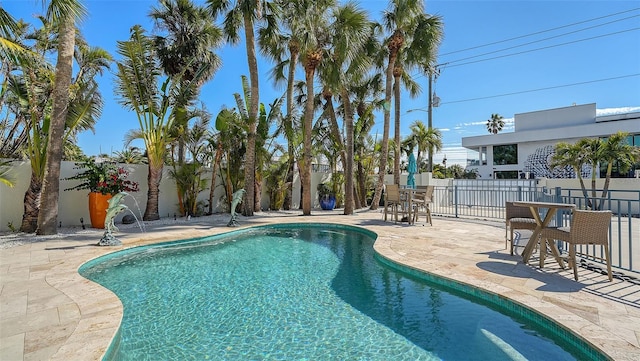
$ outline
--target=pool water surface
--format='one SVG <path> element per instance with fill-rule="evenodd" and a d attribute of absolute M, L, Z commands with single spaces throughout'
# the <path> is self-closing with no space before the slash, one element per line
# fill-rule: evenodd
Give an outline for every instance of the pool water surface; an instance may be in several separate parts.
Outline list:
<path fill-rule="evenodd" d="M 352 227 L 325 225 L 292 225 L 255 228 L 203 239 L 140 247 L 114 253 L 89 262 L 81 267 L 80 274 L 112 290 L 121 300 L 125 308 L 121 327 L 105 358 L 120 360 L 565 360 L 584 359 L 584 355 L 569 352 L 562 341 L 552 339 L 521 319 L 514 319 L 486 306 L 440 289 L 414 276 L 390 268 L 375 259 L 373 247 L 375 235 Z"/>

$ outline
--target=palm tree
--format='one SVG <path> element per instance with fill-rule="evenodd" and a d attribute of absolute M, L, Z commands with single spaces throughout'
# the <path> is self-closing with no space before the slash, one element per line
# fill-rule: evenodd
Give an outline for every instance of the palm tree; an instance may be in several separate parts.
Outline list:
<path fill-rule="evenodd" d="M 206 82 L 211 79 L 220 66 L 221 61 L 213 50 L 221 45 L 222 39 L 222 31 L 214 25 L 211 15 L 204 7 L 194 5 L 191 0 L 161 0 L 158 7 L 152 8 L 150 15 L 158 29 L 166 34 L 154 36 L 154 42 L 163 71 L 170 77 L 180 79 L 176 86 L 180 95 L 172 109 L 174 137 L 178 142 L 177 160 L 179 165 L 184 163 L 185 134 L 189 125 L 186 115 L 190 106 L 197 97 L 201 86 Z"/>
<path fill-rule="evenodd" d="M 304 69 L 306 88 L 306 100 L 304 114 L 304 120 L 302 125 L 303 133 L 303 156 L 300 162 L 301 173 L 300 174 L 303 192 L 302 197 L 302 207 L 304 215 L 311 215 L 311 171 L 313 154 L 312 153 L 312 137 L 313 119 L 315 111 L 314 100 L 314 83 L 316 70 L 324 59 L 326 47 L 330 42 L 329 35 L 329 18 L 325 13 L 337 3 L 333 0 L 325 0 L 312 2 L 298 16 L 303 19 L 304 27 L 302 31 L 307 34 L 302 40 L 300 47 L 301 61 Z"/>
<path fill-rule="evenodd" d="M 259 42 L 262 53 L 277 63 L 271 71 L 271 77 L 276 85 L 286 82 L 286 113 L 279 127 L 279 132 L 283 134 L 287 142 L 287 152 L 288 170 L 286 180 L 284 184 L 287 188 L 283 202 L 283 209 L 287 210 L 291 208 L 293 182 L 295 162 L 295 129 L 299 129 L 299 114 L 296 110 L 293 97 L 294 93 L 295 70 L 299 61 L 301 36 L 305 34 L 300 30 L 303 25 L 298 15 L 306 6 L 305 1 L 276 0 L 280 22 L 276 24 L 269 23 L 266 27 L 261 28 L 259 32 Z"/>
<path fill-rule="evenodd" d="M 433 103 L 431 102 L 432 82 L 433 76 L 439 73 L 438 67 L 436 63 L 437 59 L 437 50 L 441 42 L 444 33 L 442 20 L 439 16 L 423 14 L 418 17 L 417 21 L 417 25 L 413 33 L 413 40 L 407 52 L 407 62 L 418 67 L 422 70 L 429 80 L 428 92 L 430 101 L 428 113 L 431 114 Z M 429 152 L 427 171 L 432 171 L 433 157 L 433 152 Z M 428 128 L 432 130 L 431 116 L 429 116 Z"/>
<path fill-rule="evenodd" d="M 172 118 L 168 116 L 172 102 L 170 95 L 174 93 L 173 83 L 168 78 L 159 84 L 161 69 L 157 60 L 152 39 L 148 37 L 140 26 L 136 25 L 132 28 L 129 41 L 118 41 L 118 53 L 123 57 L 117 64 L 116 93 L 119 97 L 120 104 L 136 113 L 140 127 L 139 131 L 133 133 L 130 138 L 137 137 L 142 138 L 146 147 L 149 168 L 148 183 L 147 205 L 143 217 L 143 221 L 159 220 L 159 189 L 167 148 L 171 141 L 169 134 L 172 124 Z"/>
<path fill-rule="evenodd" d="M 255 46 L 254 26 L 256 22 L 274 22 L 270 9 L 273 9 L 266 0 L 207 0 L 206 3 L 214 18 L 226 12 L 223 24 L 223 31 L 229 42 L 235 44 L 240 40 L 239 29 L 243 27 L 251 89 L 251 103 L 248 109 L 249 119 L 247 141 L 247 154 L 245 160 L 245 198 L 243 204 L 243 215 L 252 216 L 254 212 L 255 186 L 255 147 L 258 118 L 259 103 L 259 82 L 257 60 Z"/>
<path fill-rule="evenodd" d="M 115 151 L 115 160 L 117 163 L 132 164 L 142 164 L 146 162 L 146 159 L 143 154 L 138 147 L 129 147 L 120 151 Z"/>
<path fill-rule="evenodd" d="M 187 215 L 195 216 L 199 215 L 203 212 L 197 200 L 199 193 L 206 189 L 207 183 L 204 178 L 205 170 L 205 165 L 211 161 L 209 152 L 206 152 L 208 137 L 208 129 L 211 116 L 207 113 L 199 116 L 191 128 L 189 128 L 185 138 L 186 151 L 191 155 L 189 163 L 184 163 L 179 167 L 175 167 L 170 171 L 170 175 L 175 179 L 177 187 L 179 191 L 180 211 L 182 216 Z"/>
<path fill-rule="evenodd" d="M 271 105 L 268 114 L 265 107 L 261 102 L 256 132 L 255 171 L 254 187 L 256 194 L 253 209 L 261 210 L 261 190 L 262 172 L 266 167 L 266 163 L 270 160 L 267 158 L 269 151 L 264 148 L 269 137 L 269 131 L 271 124 L 277 121 L 280 116 L 282 99 L 277 99 Z M 243 94 L 235 93 L 234 96 L 236 101 L 237 111 L 244 124 L 249 124 L 248 120 L 249 116 L 247 107 L 252 101 L 252 96 L 246 75 L 241 77 L 242 82 Z M 244 131 L 248 131 L 248 127 L 243 127 Z"/>
<path fill-rule="evenodd" d="M 23 200 L 24 211 L 20 230 L 27 233 L 36 232 L 41 205 L 42 189 L 45 171 L 47 149 L 50 143 L 49 135 L 51 126 L 51 106 L 54 84 L 54 74 L 52 66 L 45 61 L 48 53 L 54 50 L 49 43 L 49 38 L 54 30 L 53 23 L 42 17 L 43 27 L 32 34 L 27 34 L 27 38 L 35 40 L 30 51 L 33 55 L 19 66 L 7 79 L 8 91 L 7 103 L 13 114 L 15 122 L 24 124 L 25 143 L 20 149 L 29 159 L 31 167 L 31 179 Z M 89 47 L 83 42 L 79 42 L 75 54 L 78 71 L 72 83 L 74 91 L 69 98 L 62 137 L 63 157 L 71 156 L 77 149 L 75 138 L 79 131 L 92 129 L 102 110 L 102 100 L 95 77 L 108 67 L 111 57 L 102 49 Z"/>
<path fill-rule="evenodd" d="M 401 85 L 404 85 L 409 92 L 410 97 L 414 98 L 419 94 L 420 88 L 417 82 L 412 79 L 411 75 L 407 73 L 404 65 L 407 61 L 405 52 L 399 52 L 393 72 L 394 79 L 393 84 L 394 114 L 394 142 L 395 146 L 393 151 L 394 153 L 394 184 L 400 184 L 400 161 L 402 152 L 400 145 L 401 145 L 400 132 L 401 124 L 400 120 L 401 110 Z"/>
<path fill-rule="evenodd" d="M 582 170 L 585 164 L 585 155 L 582 147 L 578 144 L 572 144 L 565 142 L 560 142 L 555 145 L 555 150 L 552 159 L 551 166 L 552 168 L 561 167 L 568 167 L 573 168 L 579 180 L 583 194 L 583 196 L 586 201 L 588 206 L 592 208 L 592 203 L 588 196 L 582 173 Z"/>
<path fill-rule="evenodd" d="M 40 211 L 38 215 L 38 228 L 36 233 L 40 235 L 49 235 L 57 233 L 57 223 L 61 159 L 63 155 L 64 131 L 69 102 L 69 87 L 72 81 L 73 63 L 76 29 L 76 21 L 83 17 L 86 11 L 82 3 L 78 0 L 52 0 L 47 10 L 47 15 L 58 27 L 58 33 L 57 57 L 53 95 L 52 113 L 48 136 L 49 140 L 46 155 L 45 168 Z"/>
<path fill-rule="evenodd" d="M 226 204 L 230 207 L 233 191 L 240 188 L 243 181 L 242 163 L 242 159 L 246 153 L 246 124 L 236 109 L 225 109 L 220 110 L 216 118 L 215 127 L 218 132 L 216 136 L 216 152 L 214 168 L 216 170 L 220 170 L 221 178 L 225 192 Z M 214 171 L 213 177 L 216 179 L 216 171 Z M 212 199 L 213 194 L 209 195 Z"/>
<path fill-rule="evenodd" d="M 384 114 L 384 120 L 382 144 L 382 154 L 388 154 L 389 142 L 390 114 L 392 95 L 392 84 L 394 77 L 394 72 L 399 53 L 405 45 L 405 38 L 410 31 L 415 28 L 416 18 L 423 13 L 424 9 L 423 2 L 416 0 L 390 0 L 389 9 L 384 12 L 383 17 L 383 23 L 385 28 L 390 34 L 385 42 L 388 53 L 388 59 L 385 71 L 385 91 Z M 381 196 L 385 173 L 387 157 L 382 155 L 379 170 L 373 201 L 370 208 L 373 210 L 377 208 Z"/>
<path fill-rule="evenodd" d="M 356 112 L 358 117 L 354 127 L 354 160 L 356 164 L 357 196 L 355 197 L 356 203 L 356 208 L 367 207 L 367 190 L 371 188 L 369 175 L 376 159 L 373 149 L 376 142 L 369 134 L 375 123 L 374 111 L 382 108 L 382 99 L 381 101 L 383 79 L 381 74 L 371 74 L 367 77 L 353 83 L 350 90 L 354 95 L 354 101 Z M 376 53 L 376 47 L 375 34 L 376 26 L 372 29 L 374 32 L 366 45 L 367 53 L 371 51 Z"/>
<path fill-rule="evenodd" d="M 345 178 L 345 199 L 344 214 L 348 215 L 354 213 L 354 184 L 353 180 L 354 152 L 354 111 L 351 99 L 351 84 L 357 83 L 365 76 L 369 69 L 370 59 L 363 50 L 363 48 L 371 33 L 371 26 L 365 11 L 358 8 L 353 2 L 335 8 L 332 15 L 333 21 L 330 29 L 331 39 L 331 49 L 328 56 L 332 61 L 327 63 L 320 71 L 320 76 L 325 87 L 327 103 L 333 109 L 331 94 L 335 91 L 339 96 L 342 106 L 343 123 L 346 131 L 345 140 L 346 146 L 342 141 L 334 111 L 330 111 L 330 119 L 334 135 L 343 150 L 341 157 L 343 161 Z"/>
<path fill-rule="evenodd" d="M 632 146 L 626 142 L 630 134 L 619 131 L 602 141 L 602 145 L 599 156 L 601 165 L 606 164 L 607 168 L 605 181 L 601 197 L 601 201 L 598 209 L 602 209 L 611 178 L 614 163 L 617 163 L 620 172 L 627 172 L 640 158 L 640 148 Z"/>
<path fill-rule="evenodd" d="M 428 154 L 432 154 L 441 150 L 442 148 L 442 133 L 437 129 L 434 128 L 428 129 L 422 121 L 417 120 L 409 127 L 412 133 L 411 135 L 417 147 L 417 163 L 419 167 L 422 163 L 422 156 L 424 152 L 428 152 Z"/>
<path fill-rule="evenodd" d="M 489 133 L 496 134 L 502 130 L 505 124 L 505 123 L 502 116 L 498 114 L 492 114 L 490 119 L 488 120 L 487 121 L 486 126 Z"/>

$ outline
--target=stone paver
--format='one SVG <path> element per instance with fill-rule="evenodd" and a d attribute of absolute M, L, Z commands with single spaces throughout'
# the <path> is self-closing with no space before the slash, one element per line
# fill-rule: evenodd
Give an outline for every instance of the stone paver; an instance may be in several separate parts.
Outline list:
<path fill-rule="evenodd" d="M 295 212 L 258 213 L 255 217 L 239 219 L 241 227 L 264 224 L 322 222 L 347 224 L 366 228 L 379 234 L 374 248 L 384 257 L 412 267 L 501 294 L 542 313 L 567 327 L 616 360 L 640 360 L 640 286 L 616 279 L 610 283 L 605 276 L 585 269 L 580 269 L 579 282 L 574 282 L 572 270 L 562 270 L 552 258 L 539 270 L 535 255 L 528 266 L 523 264 L 520 257 L 510 255 L 504 248 L 504 224 L 435 217 L 432 226 L 419 223 L 412 226 L 403 223 L 383 222 L 380 211 L 364 211 L 352 216 L 342 216 L 335 212 L 316 211 L 310 217 L 301 217 Z M 226 232 L 228 217 L 195 218 L 190 221 L 179 220 L 171 224 L 148 223 L 146 234 L 132 228 L 117 234 L 125 246 L 107 248 L 94 246 L 103 234 L 98 230 L 79 230 L 75 233 L 37 242 L 0 250 L 0 360 L 67 360 L 71 359 L 98 360 L 103 356 L 120 324 L 123 306 L 115 295 L 100 286 L 81 277 L 77 272 L 78 267 L 90 259 L 124 248 L 163 241 L 196 237 Z"/>

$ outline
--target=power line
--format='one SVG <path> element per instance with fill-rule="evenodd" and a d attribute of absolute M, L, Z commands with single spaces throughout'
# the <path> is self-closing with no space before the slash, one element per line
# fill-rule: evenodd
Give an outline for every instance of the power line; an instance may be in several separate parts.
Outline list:
<path fill-rule="evenodd" d="M 459 59 L 446 62 L 447 66 L 449 64 L 480 57 L 493 54 L 495 53 L 513 49 L 520 47 L 529 45 L 564 36 L 588 30 L 607 25 L 624 20 L 630 19 L 635 17 L 639 17 L 640 15 L 635 15 L 617 20 L 584 28 L 561 34 L 521 44 L 481 54 Z"/>
<path fill-rule="evenodd" d="M 542 88 L 521 91 L 508 93 L 489 96 L 473 98 L 458 100 L 443 102 L 440 103 L 441 105 L 473 101 L 507 96 L 541 91 L 560 88 L 587 84 L 606 81 L 614 80 L 632 77 L 640 76 L 640 72 L 635 74 L 632 74 L 602 79 L 587 81 L 576 83 L 560 85 Z"/>
<path fill-rule="evenodd" d="M 640 27 L 638 27 L 620 31 L 587 38 L 577 40 L 558 44 L 548 46 L 539 48 L 532 49 L 519 52 L 493 57 L 457 64 L 449 65 L 449 63 L 443 63 L 444 66 L 449 67 L 455 67 L 460 66 L 467 65 L 480 62 L 518 55 L 531 52 L 557 47 L 572 44 L 586 41 L 609 36 L 616 35 L 622 33 L 638 30 L 640 30 Z"/>
<path fill-rule="evenodd" d="M 640 10 L 640 8 L 635 8 L 633 9 L 627 10 L 620 12 L 586 20 L 557 27 L 528 34 L 506 39 L 485 44 L 463 49 L 441 54 L 439 56 L 445 56 L 451 54 L 467 51 L 489 46 L 501 43 L 519 39 L 548 32 L 589 22 L 605 18 L 638 10 Z"/>

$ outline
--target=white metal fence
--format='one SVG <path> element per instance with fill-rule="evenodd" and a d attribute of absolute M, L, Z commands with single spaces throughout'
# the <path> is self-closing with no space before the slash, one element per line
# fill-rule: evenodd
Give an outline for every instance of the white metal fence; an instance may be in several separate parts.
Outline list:
<path fill-rule="evenodd" d="M 504 207 L 505 201 L 536 201 L 575 204 L 578 209 L 586 209 L 588 201 L 584 197 L 581 189 L 564 189 L 560 187 L 549 188 L 538 186 L 536 180 L 453 180 L 448 186 L 436 186 L 432 208 L 432 214 L 449 217 L 463 217 L 504 220 Z M 613 214 L 610 232 L 610 246 L 612 263 L 613 267 L 640 273 L 640 189 L 638 190 L 609 190 L 603 200 L 603 209 L 611 210 Z M 571 219 L 571 212 L 558 212 L 551 226 L 569 226 Z M 602 257 L 601 247 L 589 246 L 584 246 L 577 249 L 588 259 L 592 256 Z M 597 192 L 597 198 L 603 193 L 600 188 Z"/>

